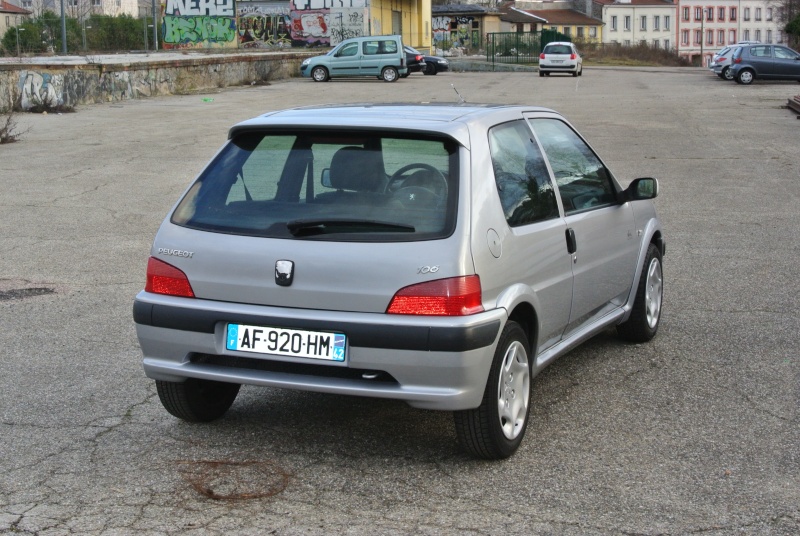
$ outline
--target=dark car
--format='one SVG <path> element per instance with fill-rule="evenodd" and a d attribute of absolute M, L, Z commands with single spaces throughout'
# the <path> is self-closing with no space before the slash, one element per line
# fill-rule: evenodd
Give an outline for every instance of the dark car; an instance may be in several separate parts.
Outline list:
<path fill-rule="evenodd" d="M 404 78 L 415 72 L 425 72 L 427 66 L 423 54 L 409 46 L 404 46 L 404 50 L 406 54 L 406 62 L 408 70 L 406 74 L 401 76 Z"/>
<path fill-rule="evenodd" d="M 407 56 L 407 61 L 409 68 L 409 73 L 414 72 L 422 72 L 426 75 L 434 75 L 449 70 L 449 61 L 444 58 L 436 56 L 425 55 L 410 46 L 404 46 Z M 415 68 L 412 65 L 412 58 L 414 58 L 418 55 L 421 55 L 423 59 L 421 64 Z"/>
<path fill-rule="evenodd" d="M 730 74 L 733 80 L 740 84 L 751 84 L 755 79 L 774 80 L 796 80 L 800 82 L 800 53 L 787 47 L 779 45 L 759 44 L 757 45 L 746 45 L 738 47 L 733 53 Z"/>

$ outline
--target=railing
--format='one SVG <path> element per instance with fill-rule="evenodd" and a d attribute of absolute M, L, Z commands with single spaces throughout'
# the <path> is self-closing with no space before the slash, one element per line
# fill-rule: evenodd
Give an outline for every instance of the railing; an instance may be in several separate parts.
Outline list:
<path fill-rule="evenodd" d="M 546 44 L 553 41 L 572 41 L 570 37 L 553 30 L 540 30 L 542 31 L 522 33 L 518 32 L 496 33 L 488 33 L 486 46 L 487 59 L 493 65 L 497 63 L 528 64 L 538 63 L 539 55 Z"/>

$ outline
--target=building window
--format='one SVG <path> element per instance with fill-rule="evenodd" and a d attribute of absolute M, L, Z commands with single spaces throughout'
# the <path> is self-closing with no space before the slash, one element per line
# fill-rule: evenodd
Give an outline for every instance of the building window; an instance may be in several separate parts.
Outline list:
<path fill-rule="evenodd" d="M 32 0 L 23 0 L 22 5 L 23 8 L 30 9 L 32 8 Z"/>
<path fill-rule="evenodd" d="M 102 0 L 92 0 L 92 6 L 95 7 L 101 7 L 102 5 Z"/>
<path fill-rule="evenodd" d="M 625 40 L 624 41 L 624 46 L 630 47 L 631 45 L 631 40 L 627 39 Z"/>
<path fill-rule="evenodd" d="M 784 41 L 783 34 L 781 30 L 778 30 L 777 33 L 777 43 L 783 43 Z"/>
<path fill-rule="evenodd" d="M 694 34 L 694 44 L 698 44 L 698 45 L 702 43 L 702 35 L 701 30 L 697 29 L 699 30 L 695 30 Z"/>
<path fill-rule="evenodd" d="M 577 37 L 582 39 L 584 36 L 584 27 L 578 27 L 577 30 Z"/>
<path fill-rule="evenodd" d="M 625 16 L 624 19 L 624 30 L 626 31 L 630 31 L 631 29 L 631 16 Z"/>
<path fill-rule="evenodd" d="M 766 20 L 768 21 L 772 21 L 773 19 L 773 8 L 769 7 L 766 10 Z"/>
<path fill-rule="evenodd" d="M 660 48 L 659 40 L 658 39 L 654 39 L 656 40 L 653 40 L 653 48 L 656 49 Z"/>
<path fill-rule="evenodd" d="M 760 29 L 756 29 L 755 32 L 755 40 L 759 42 L 761 42 L 761 31 Z"/>
<path fill-rule="evenodd" d="M 718 7 L 718 15 L 717 17 L 718 21 L 724 21 L 725 19 L 725 9 L 724 7 L 720 7 L 719 9 Z"/>
<path fill-rule="evenodd" d="M 755 21 L 761 21 L 762 19 L 762 11 L 760 7 L 757 7 L 755 10 Z"/>
<path fill-rule="evenodd" d="M 611 30 L 613 31 L 617 31 L 617 16 L 612 16 L 611 19 Z"/>
<path fill-rule="evenodd" d="M 703 16 L 702 12 L 703 8 L 699 6 L 695 6 L 695 12 L 694 17 L 695 21 L 701 21 Z"/>
<path fill-rule="evenodd" d="M 667 39 L 665 39 L 664 42 L 664 48 L 665 50 L 669 50 L 670 48 L 670 41 Z"/>
<path fill-rule="evenodd" d="M 706 20 L 708 22 L 713 22 L 714 13 L 713 11 L 713 7 L 711 8 L 704 9 Z"/>
<path fill-rule="evenodd" d="M 724 45 L 725 43 L 725 31 L 723 30 L 718 30 L 717 35 L 717 44 L 720 45 Z"/>
<path fill-rule="evenodd" d="M 749 7 L 745 7 L 744 9 L 743 16 L 743 20 L 745 21 L 749 21 L 750 19 L 750 9 Z"/>
<path fill-rule="evenodd" d="M 728 44 L 735 44 L 736 42 L 736 30 L 733 29 L 729 31 L 729 39 Z"/>
<path fill-rule="evenodd" d="M 642 31 L 646 31 L 647 29 L 647 17 L 645 16 L 641 16 L 640 19 L 640 30 Z"/>
<path fill-rule="evenodd" d="M 11 24 L 10 21 L 10 16 L 6 16 L 5 19 L 5 24 L 7 28 L 10 28 Z"/>
<path fill-rule="evenodd" d="M 730 7 L 730 13 L 729 20 L 732 21 L 736 21 L 737 19 L 737 8 L 735 7 Z"/>
<path fill-rule="evenodd" d="M 681 33 L 681 44 L 684 45 L 688 45 L 689 43 L 689 30 L 682 30 Z"/>
<path fill-rule="evenodd" d="M 77 7 L 78 5 L 78 0 L 68 0 L 67 5 L 71 7 Z"/>
<path fill-rule="evenodd" d="M 750 40 L 750 31 L 749 29 L 745 29 L 743 32 L 743 40 L 748 41 Z"/>
<path fill-rule="evenodd" d="M 664 29 L 668 31 L 669 29 L 670 31 L 670 16 L 664 16 Z"/>
<path fill-rule="evenodd" d="M 706 33 L 706 44 L 709 45 L 713 45 L 714 43 L 714 31 L 712 30 L 707 30 Z"/>
<path fill-rule="evenodd" d="M 589 34 L 590 38 L 596 38 L 597 36 L 597 28 L 593 26 L 589 28 Z"/>
<path fill-rule="evenodd" d="M 773 36 L 772 31 L 773 30 L 770 29 L 766 30 L 766 42 L 771 44 L 773 41 Z"/>
<path fill-rule="evenodd" d="M 571 27 L 566 26 L 566 27 L 563 28 L 563 34 L 566 36 L 571 36 Z"/>
<path fill-rule="evenodd" d="M 656 15 L 653 18 L 653 30 L 657 31 L 660 30 L 660 16 Z"/>
<path fill-rule="evenodd" d="M 691 8 L 687 7 L 683 7 L 682 14 L 682 20 L 687 21 L 689 20 L 689 15 L 690 11 L 688 10 Z"/>

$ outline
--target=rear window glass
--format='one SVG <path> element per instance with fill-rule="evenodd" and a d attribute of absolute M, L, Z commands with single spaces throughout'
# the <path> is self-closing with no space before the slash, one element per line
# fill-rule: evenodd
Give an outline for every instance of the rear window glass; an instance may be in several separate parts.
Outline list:
<path fill-rule="evenodd" d="M 569 46 L 565 45 L 549 45 L 545 47 L 544 54 L 571 54 L 572 50 Z"/>
<path fill-rule="evenodd" d="M 230 141 L 192 186 L 174 211 L 171 221 L 181 226 L 217 232 L 291 239 L 358 241 L 405 241 L 440 238 L 451 234 L 455 224 L 455 208 L 458 191 L 458 144 L 449 138 L 398 135 L 394 132 L 293 132 L 245 133 Z"/>

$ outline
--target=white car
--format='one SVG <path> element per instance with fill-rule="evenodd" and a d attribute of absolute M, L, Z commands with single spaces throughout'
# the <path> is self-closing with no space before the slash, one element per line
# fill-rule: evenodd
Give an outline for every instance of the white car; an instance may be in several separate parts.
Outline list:
<path fill-rule="evenodd" d="M 569 42 L 551 42 L 546 45 L 539 57 L 539 73 L 540 77 L 556 72 L 561 72 L 570 73 L 574 76 L 582 76 L 582 59 L 573 43 Z"/>

